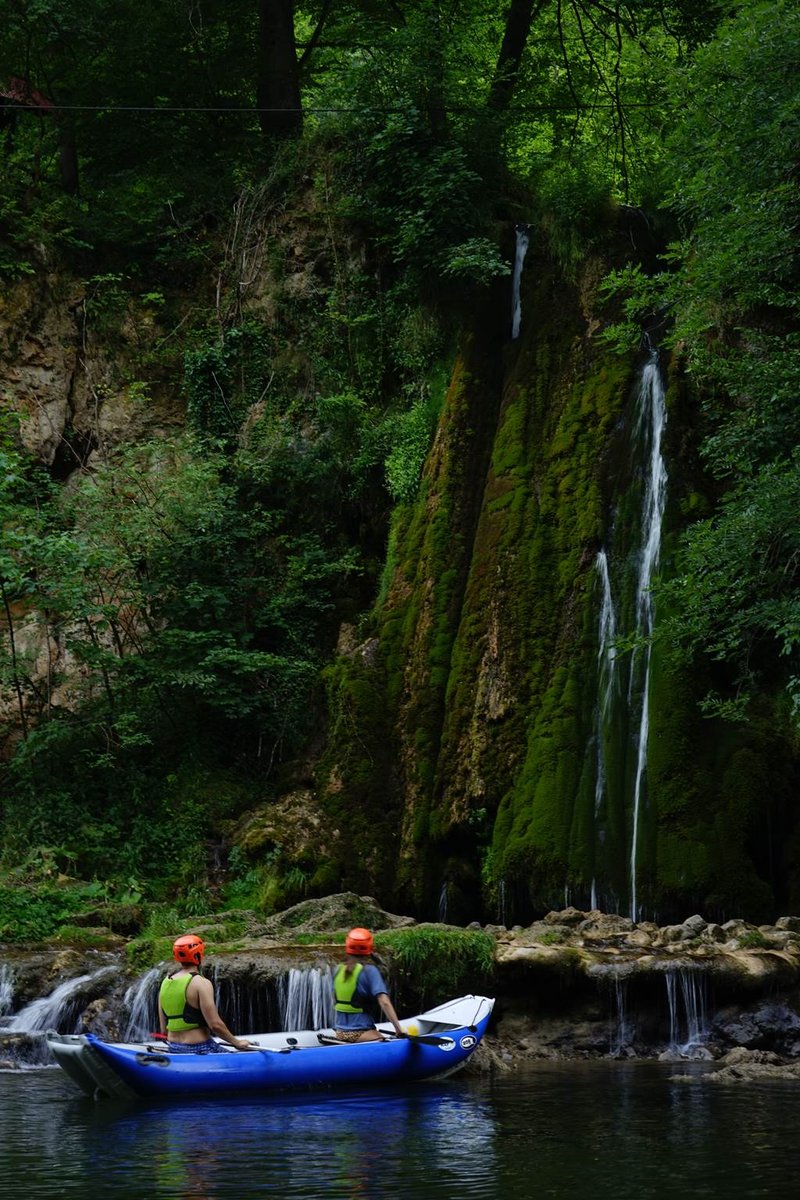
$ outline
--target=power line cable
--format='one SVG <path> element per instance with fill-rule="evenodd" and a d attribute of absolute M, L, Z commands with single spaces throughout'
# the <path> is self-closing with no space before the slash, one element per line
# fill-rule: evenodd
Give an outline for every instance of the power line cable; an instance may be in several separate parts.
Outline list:
<path fill-rule="evenodd" d="M 0 103 L 0 110 L 12 110 L 17 113 L 44 115 L 52 112 L 125 113 L 145 113 L 171 115 L 180 113 L 221 114 L 233 115 L 250 114 L 313 114 L 402 113 L 415 109 L 415 105 L 398 106 L 323 107 L 309 106 L 289 108 L 273 108 L 249 106 L 156 106 L 134 105 L 74 105 L 52 104 L 40 107 L 33 104 L 5 101 Z M 562 111 L 567 112 L 616 109 L 616 105 L 607 102 L 603 104 L 574 104 L 564 105 L 552 104 L 511 106 L 509 113 Z M 483 105 L 468 106 L 436 106 L 436 112 L 457 114 L 489 112 Z M 656 102 L 631 102 L 623 105 L 627 108 L 647 108 L 656 107 Z"/>

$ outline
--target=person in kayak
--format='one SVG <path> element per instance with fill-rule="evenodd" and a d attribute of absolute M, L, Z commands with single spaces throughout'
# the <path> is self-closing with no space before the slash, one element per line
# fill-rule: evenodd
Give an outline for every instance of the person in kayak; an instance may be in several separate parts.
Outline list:
<path fill-rule="evenodd" d="M 375 1001 L 394 1028 L 398 1036 L 406 1037 L 389 997 L 387 987 L 379 968 L 372 962 L 366 961 L 372 956 L 374 946 L 372 934 L 365 928 L 354 928 L 348 933 L 345 944 L 346 960 L 337 967 L 333 979 L 335 1006 L 335 1029 L 338 1040 L 347 1043 L 383 1040 L 365 1006 Z"/>
<path fill-rule="evenodd" d="M 173 945 L 173 956 L 177 962 L 162 982 L 159 994 L 159 1017 L 161 1034 L 167 1037 L 167 1049 L 173 1053 L 198 1053 L 203 1054 L 225 1052 L 225 1047 L 212 1039 L 212 1034 L 221 1039 L 236 1050 L 247 1051 L 259 1048 L 233 1035 L 223 1021 L 216 1007 L 212 983 L 200 974 L 205 945 L 197 935 L 187 934 L 176 939 Z"/>

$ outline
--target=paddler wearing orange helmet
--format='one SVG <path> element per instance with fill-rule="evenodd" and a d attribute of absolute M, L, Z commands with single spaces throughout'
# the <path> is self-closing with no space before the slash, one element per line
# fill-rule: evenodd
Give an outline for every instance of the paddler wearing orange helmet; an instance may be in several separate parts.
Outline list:
<path fill-rule="evenodd" d="M 369 930 L 358 927 L 350 930 L 345 941 L 346 960 L 337 967 L 333 977 L 335 1005 L 335 1031 L 339 1041 L 350 1043 L 381 1040 L 381 1035 L 367 1009 L 374 1000 L 400 1037 L 405 1035 L 389 997 L 387 987 L 379 968 L 370 960 L 374 947 L 373 937 Z"/>
<path fill-rule="evenodd" d="M 216 1007 L 213 987 L 210 981 L 200 974 L 205 947 L 201 938 L 193 934 L 186 934 L 177 938 L 173 945 L 173 954 L 176 964 L 162 982 L 159 994 L 159 1017 L 161 1033 L 167 1037 L 167 1049 L 172 1053 L 195 1053 L 204 1054 L 225 1052 L 225 1047 L 213 1040 L 212 1035 L 221 1039 L 236 1050 L 245 1051 L 259 1048 L 233 1035 L 223 1021 Z"/>

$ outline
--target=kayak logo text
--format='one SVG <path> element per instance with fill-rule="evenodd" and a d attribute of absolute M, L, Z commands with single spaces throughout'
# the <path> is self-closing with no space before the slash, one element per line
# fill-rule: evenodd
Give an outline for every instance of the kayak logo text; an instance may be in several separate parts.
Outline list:
<path fill-rule="evenodd" d="M 466 1035 L 460 1039 L 460 1047 L 463 1049 L 469 1049 L 476 1045 L 477 1039 L 471 1035 Z"/>

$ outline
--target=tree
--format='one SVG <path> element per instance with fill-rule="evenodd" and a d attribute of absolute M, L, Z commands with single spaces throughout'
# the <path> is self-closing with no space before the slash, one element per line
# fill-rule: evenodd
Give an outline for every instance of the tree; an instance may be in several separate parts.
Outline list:
<path fill-rule="evenodd" d="M 293 0 L 259 0 L 259 49 L 256 93 L 261 127 L 265 134 L 296 135 L 301 132 L 303 121 L 300 87 L 300 76 L 295 41 Z"/>
<path fill-rule="evenodd" d="M 782 679 L 796 705 L 800 697 L 800 559 L 795 516 L 800 486 L 800 413 L 796 402 L 800 380 L 800 260 L 796 233 L 800 216 L 796 177 L 800 140 L 800 102 L 795 81 L 800 52 L 800 13 L 786 0 L 747 0 L 711 43 L 671 74 L 670 95 L 675 116 L 663 170 L 671 206 L 682 225 L 682 237 L 668 250 L 668 268 L 653 279 L 629 270 L 616 277 L 616 284 L 633 288 L 628 302 L 629 332 L 656 315 L 674 322 L 669 341 L 679 350 L 704 397 L 705 439 L 702 452 L 724 498 L 716 514 L 690 528 L 683 542 L 678 578 L 666 588 L 674 615 L 668 629 L 692 657 L 708 654 L 725 665 L 724 683 L 708 703 L 709 710 L 742 715 L 758 676 Z"/>

